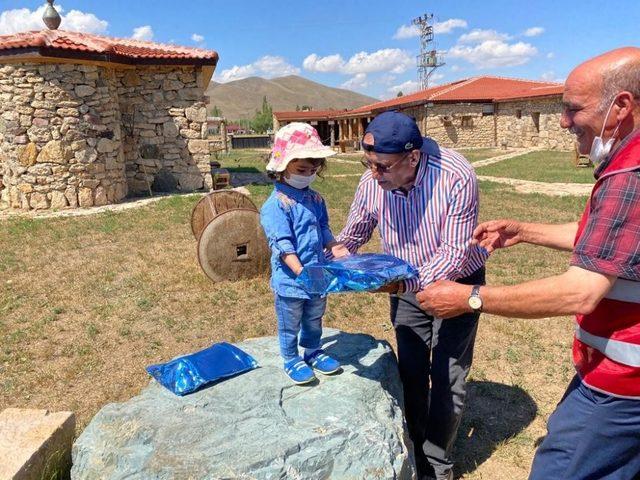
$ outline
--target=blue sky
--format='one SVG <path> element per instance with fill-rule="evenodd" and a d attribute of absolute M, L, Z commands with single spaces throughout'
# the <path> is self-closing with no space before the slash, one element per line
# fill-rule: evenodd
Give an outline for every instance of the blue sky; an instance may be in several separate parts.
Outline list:
<path fill-rule="evenodd" d="M 616 47 L 639 44 L 640 0 L 582 1 L 542 0 L 525 2 L 501 0 L 483 2 L 467 0 L 450 1 L 368 0 L 230 1 L 204 0 L 60 0 L 55 3 L 62 11 L 64 29 L 201 47 L 216 50 L 221 57 L 213 79 L 220 81 L 229 81 L 249 76 L 272 78 L 289 74 L 296 74 L 330 86 L 346 88 L 379 98 L 393 97 L 400 88 L 405 94 L 417 89 L 416 55 L 419 51 L 419 40 L 409 27 L 412 19 L 425 13 L 434 13 L 436 48 L 443 53 L 446 65 L 438 69 L 432 77 L 434 85 L 478 75 L 490 75 L 562 81 L 574 65 L 591 56 Z M 0 0 L 0 34 L 43 28 L 41 14 L 45 0 Z"/>

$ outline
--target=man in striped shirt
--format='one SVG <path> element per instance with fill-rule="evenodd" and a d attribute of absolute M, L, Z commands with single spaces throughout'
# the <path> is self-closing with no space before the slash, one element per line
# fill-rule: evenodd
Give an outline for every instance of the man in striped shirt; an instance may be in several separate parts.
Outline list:
<path fill-rule="evenodd" d="M 369 125 L 362 140 L 364 163 L 368 169 L 359 182 L 346 225 L 338 238 L 353 253 L 369 240 L 376 226 L 380 234 L 383 251 L 405 260 L 419 270 L 419 278 L 391 285 L 380 290 L 391 294 L 391 320 L 396 332 L 398 361 L 403 388 L 406 419 L 414 447 L 418 479 L 453 479 L 451 452 L 461 417 L 466 393 L 466 378 L 471 365 L 479 311 L 463 314 L 454 322 L 442 322 L 423 311 L 416 300 L 416 293 L 439 278 L 477 286 L 484 284 L 484 262 L 487 256 L 482 248 L 470 244 L 471 235 L 477 223 L 478 207 L 478 189 L 474 171 L 463 156 L 452 150 L 439 147 L 435 141 L 422 137 L 414 120 L 406 115 L 396 112 L 385 112 L 376 117 Z"/>

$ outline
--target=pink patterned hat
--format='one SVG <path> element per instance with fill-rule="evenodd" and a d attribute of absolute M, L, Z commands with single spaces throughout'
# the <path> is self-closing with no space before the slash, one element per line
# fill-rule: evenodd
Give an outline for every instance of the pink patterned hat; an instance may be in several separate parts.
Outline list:
<path fill-rule="evenodd" d="M 280 172 L 284 171 L 291 160 L 309 158 L 324 158 L 337 154 L 332 148 L 323 145 L 317 131 L 307 123 L 293 122 L 279 129 L 275 136 L 271 155 L 266 170 L 274 172 Z"/>

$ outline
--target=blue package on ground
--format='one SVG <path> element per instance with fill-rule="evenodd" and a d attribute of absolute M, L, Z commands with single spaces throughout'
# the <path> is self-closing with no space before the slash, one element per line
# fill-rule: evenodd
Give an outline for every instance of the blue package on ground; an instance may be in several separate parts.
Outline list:
<path fill-rule="evenodd" d="M 193 392 L 205 385 L 223 378 L 233 376 L 257 367 L 258 363 L 254 358 L 234 345 L 222 342 L 197 352 L 176 358 L 166 363 L 148 366 L 145 370 L 162 385 L 177 395 L 185 395 Z"/>
<path fill-rule="evenodd" d="M 415 268 L 399 258 L 389 255 L 368 253 L 347 256 L 324 263 L 313 264 L 306 266 L 296 280 L 309 294 L 323 294 L 353 291 L 357 292 L 375 290 L 391 282 L 413 278 L 417 276 L 418 272 Z"/>

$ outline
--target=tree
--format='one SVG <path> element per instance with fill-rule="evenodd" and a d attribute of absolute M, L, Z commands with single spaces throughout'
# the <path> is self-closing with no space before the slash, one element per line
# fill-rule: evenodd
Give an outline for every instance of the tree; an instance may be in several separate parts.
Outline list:
<path fill-rule="evenodd" d="M 398 90 L 397 97 L 399 97 L 403 96 L 403 92 L 400 90 L 399 92 Z"/>
<path fill-rule="evenodd" d="M 211 116 L 216 117 L 221 117 L 223 116 L 222 111 L 216 106 L 218 105 L 214 105 L 211 111 Z"/>
<path fill-rule="evenodd" d="M 256 113 L 251 121 L 251 128 L 257 133 L 265 133 L 269 130 L 273 129 L 273 114 L 271 105 L 268 102 L 265 95 L 263 98 L 262 106 L 260 111 L 256 111 Z"/>

